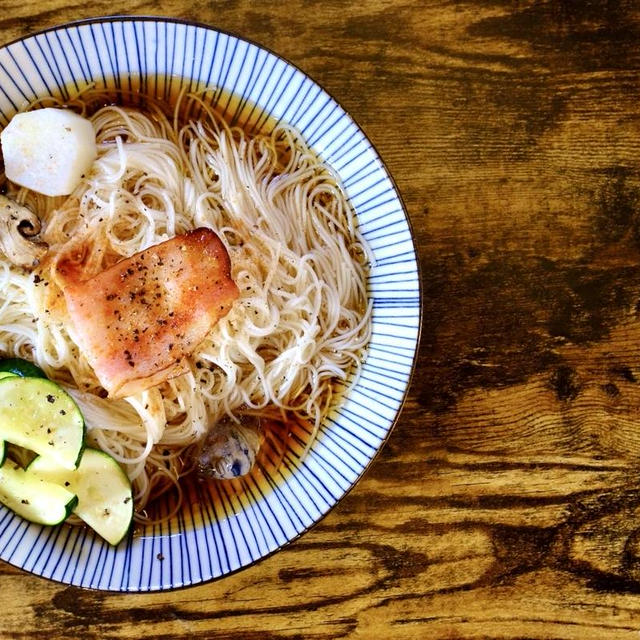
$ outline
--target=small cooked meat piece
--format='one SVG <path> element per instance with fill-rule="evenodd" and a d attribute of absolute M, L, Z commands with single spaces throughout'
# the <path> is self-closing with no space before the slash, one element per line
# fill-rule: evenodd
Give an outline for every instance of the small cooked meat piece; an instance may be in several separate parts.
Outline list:
<path fill-rule="evenodd" d="M 87 280 L 81 280 L 79 264 L 61 257 L 56 266 L 56 276 L 62 287 L 75 339 L 103 387 L 115 398 L 128 396 L 158 384 L 185 371 L 185 357 L 192 353 L 219 319 L 227 314 L 238 295 L 238 290 L 230 275 L 230 259 L 222 242 L 214 232 L 206 228 L 200 228 L 156 245 L 121 261 Z"/>

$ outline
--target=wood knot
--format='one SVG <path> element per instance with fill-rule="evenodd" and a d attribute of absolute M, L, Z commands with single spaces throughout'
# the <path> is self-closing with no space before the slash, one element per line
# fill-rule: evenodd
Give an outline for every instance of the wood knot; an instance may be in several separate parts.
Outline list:
<path fill-rule="evenodd" d="M 567 365 L 563 365 L 558 367 L 552 374 L 550 378 L 550 387 L 556 394 L 559 400 L 563 401 L 575 399 L 580 391 L 580 387 L 575 369 Z"/>

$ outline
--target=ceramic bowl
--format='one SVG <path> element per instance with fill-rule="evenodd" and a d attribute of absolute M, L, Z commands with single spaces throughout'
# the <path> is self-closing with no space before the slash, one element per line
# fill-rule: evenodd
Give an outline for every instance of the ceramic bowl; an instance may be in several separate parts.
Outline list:
<path fill-rule="evenodd" d="M 165 523 L 141 529 L 114 548 L 85 528 L 68 526 L 42 527 L 24 521 L 5 508 L 0 508 L 0 558 L 19 568 L 67 584 L 116 591 L 145 591 L 185 587 L 223 576 L 247 566 L 283 547 L 318 521 L 354 486 L 386 441 L 399 414 L 414 365 L 420 326 L 420 288 L 415 249 L 407 216 L 393 182 L 368 138 L 341 106 L 305 73 L 278 55 L 254 43 L 208 26 L 161 18 L 124 18 L 97 19 L 60 26 L 18 40 L 0 48 L 0 123 L 4 126 L 16 111 L 35 98 L 52 94 L 68 97 L 91 82 L 120 84 L 125 89 L 138 81 L 143 90 L 156 92 L 160 83 L 202 85 L 234 94 L 260 111 L 260 117 L 271 117 L 294 125 L 314 149 L 338 174 L 376 259 L 369 276 L 369 294 L 373 300 L 373 336 L 361 376 L 340 407 L 329 415 L 310 449 L 301 459 L 293 452 L 260 483 L 249 483 L 240 496 L 221 486 L 188 503 L 178 516 Z"/>

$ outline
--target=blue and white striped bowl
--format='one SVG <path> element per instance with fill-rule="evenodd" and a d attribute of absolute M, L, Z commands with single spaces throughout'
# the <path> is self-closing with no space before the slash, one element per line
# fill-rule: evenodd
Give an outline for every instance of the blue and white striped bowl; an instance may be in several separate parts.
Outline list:
<path fill-rule="evenodd" d="M 408 220 L 390 176 L 364 133 L 332 97 L 300 70 L 277 55 L 243 39 L 208 27 L 162 18 L 117 18 L 95 19 L 54 28 L 19 40 L 0 48 L 0 124 L 5 125 L 17 109 L 37 97 L 54 94 L 67 95 L 94 80 L 101 83 L 117 77 L 126 89 L 132 78 L 140 77 L 143 89 L 155 90 L 160 79 L 212 87 L 231 92 L 260 111 L 257 119 L 271 117 L 293 124 L 339 175 L 358 216 L 360 227 L 374 252 L 376 263 L 370 274 L 369 292 L 373 300 L 373 336 L 362 376 L 341 407 L 328 418 L 303 461 L 287 456 L 283 467 L 267 478 L 267 488 L 248 482 L 245 495 L 236 496 L 219 487 L 166 524 L 147 527 L 113 549 L 89 530 L 67 526 L 48 528 L 28 523 L 0 507 L 0 558 L 27 571 L 65 583 L 114 591 L 148 591 L 192 585 L 225 575 L 246 566 L 284 546 L 319 520 L 352 488 L 387 439 L 401 409 L 414 364 L 420 325 L 420 289 L 416 255 Z"/>

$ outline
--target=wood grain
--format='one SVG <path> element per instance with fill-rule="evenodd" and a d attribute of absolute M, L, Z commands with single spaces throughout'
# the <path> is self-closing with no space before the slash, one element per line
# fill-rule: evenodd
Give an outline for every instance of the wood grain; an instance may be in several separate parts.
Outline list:
<path fill-rule="evenodd" d="M 640 6 L 634 0 L 451 0 L 289 1 L 257 4 L 248 0 L 154 0 L 74 2 L 0 0 L 0 38 L 3 42 L 67 20 L 112 13 L 159 14 L 194 19 L 241 34 L 271 48 L 300 66 L 334 95 L 365 129 L 395 178 L 413 225 L 423 274 L 424 322 L 418 371 L 399 422 L 387 446 L 361 482 L 327 518 L 291 546 L 248 569 L 217 582 L 168 593 L 137 595 L 99 593 L 48 582 L 5 565 L 0 566 L 0 638 L 228 638 L 248 640 L 362 638 L 403 640 L 441 638 L 638 639 L 640 630 Z"/>

